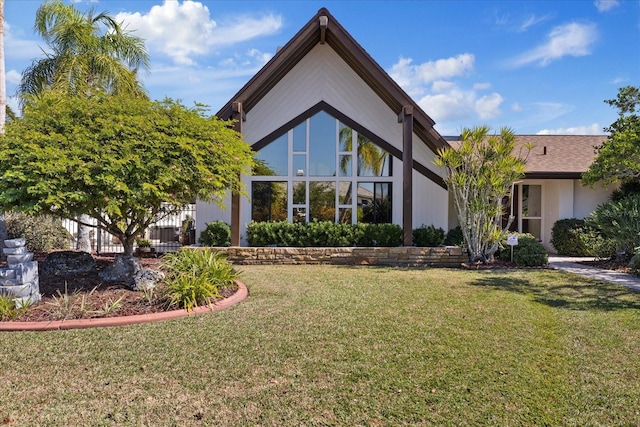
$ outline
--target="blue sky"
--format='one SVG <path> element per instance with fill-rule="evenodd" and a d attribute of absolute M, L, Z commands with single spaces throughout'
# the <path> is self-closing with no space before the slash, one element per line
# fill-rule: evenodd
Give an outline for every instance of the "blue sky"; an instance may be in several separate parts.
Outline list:
<path fill-rule="evenodd" d="M 72 2 L 79 10 L 107 11 L 145 40 L 151 57 L 151 71 L 141 79 L 153 99 L 176 98 L 191 106 L 196 101 L 210 105 L 212 114 L 223 106 L 321 7 L 325 7 L 363 47 L 421 106 L 436 122 L 436 128 L 442 135 L 456 135 L 464 127 L 485 124 L 497 128 L 508 125 L 519 134 L 603 134 L 602 128 L 616 120 L 616 111 L 602 101 L 615 97 L 620 86 L 640 86 L 640 2 L 636 0 L 511 1 L 250 1 L 76 0 Z M 45 45 L 32 31 L 35 12 L 42 0 L 5 0 L 7 93 L 13 95 L 22 71 L 34 60 L 41 57 Z M 17 107 L 16 99 L 10 99 L 10 106 Z"/>

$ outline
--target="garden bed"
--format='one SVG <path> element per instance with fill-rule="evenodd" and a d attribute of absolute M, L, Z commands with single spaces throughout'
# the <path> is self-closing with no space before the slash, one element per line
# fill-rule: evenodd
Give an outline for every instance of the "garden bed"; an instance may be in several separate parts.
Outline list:
<path fill-rule="evenodd" d="M 22 322 L 46 322 L 60 320 L 117 317 L 151 314 L 170 311 L 176 308 L 169 306 L 169 301 L 163 294 L 164 287 L 161 283 L 152 294 L 139 291 L 130 290 L 125 282 L 105 282 L 97 274 L 114 260 L 114 255 L 93 255 L 96 262 L 96 269 L 86 273 L 63 276 L 42 273 L 42 266 L 48 254 L 36 254 L 35 258 L 39 265 L 39 281 L 42 300 L 21 313 L 16 318 L 7 320 Z M 160 258 L 139 258 L 143 268 L 160 269 Z M 220 289 L 223 299 L 236 293 L 237 287 Z"/>

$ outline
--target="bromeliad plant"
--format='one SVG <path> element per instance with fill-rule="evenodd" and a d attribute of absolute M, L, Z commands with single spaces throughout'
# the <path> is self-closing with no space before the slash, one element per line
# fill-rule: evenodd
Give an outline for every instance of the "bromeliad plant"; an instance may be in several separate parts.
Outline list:
<path fill-rule="evenodd" d="M 167 296 L 172 306 L 177 306 L 190 310 L 202 304 L 209 304 L 221 296 L 221 288 L 234 286 L 234 280 L 238 277 L 238 273 L 233 268 L 224 254 L 216 252 L 209 248 L 201 249 L 185 249 L 165 255 L 163 259 L 163 269 L 166 273 L 165 281 Z"/>

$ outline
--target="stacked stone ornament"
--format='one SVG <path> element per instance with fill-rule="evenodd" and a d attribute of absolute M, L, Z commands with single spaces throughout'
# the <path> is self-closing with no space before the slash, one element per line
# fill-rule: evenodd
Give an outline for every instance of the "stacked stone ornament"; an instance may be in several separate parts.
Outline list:
<path fill-rule="evenodd" d="M 41 295 L 39 289 L 38 264 L 37 261 L 33 261 L 33 253 L 27 251 L 25 238 L 4 240 L 5 246 L 2 252 L 6 255 L 8 267 L 0 269 L 0 294 L 5 295 L 13 299 L 17 306 L 27 306 L 41 300 Z"/>

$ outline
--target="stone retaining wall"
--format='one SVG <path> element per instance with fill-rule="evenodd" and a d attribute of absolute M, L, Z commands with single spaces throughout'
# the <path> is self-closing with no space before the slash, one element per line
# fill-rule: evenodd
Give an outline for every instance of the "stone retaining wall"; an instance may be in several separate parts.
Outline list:
<path fill-rule="evenodd" d="M 429 267 L 433 266 L 450 267 L 456 267 L 469 260 L 460 247 L 306 247 L 302 248 L 292 247 L 216 247 L 215 250 L 226 253 L 229 260 L 234 264 L 247 265 L 302 264 L 370 265 L 377 265 L 407 267 Z"/>

